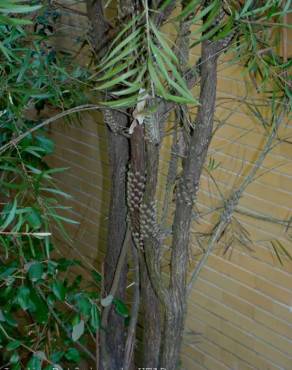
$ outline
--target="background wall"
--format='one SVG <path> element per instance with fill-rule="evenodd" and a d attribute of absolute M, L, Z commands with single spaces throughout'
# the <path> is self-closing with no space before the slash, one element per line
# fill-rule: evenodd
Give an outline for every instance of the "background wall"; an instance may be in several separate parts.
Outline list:
<path fill-rule="evenodd" d="M 284 226 L 237 213 L 233 222 L 235 233 L 239 221 L 254 243 L 249 245 L 249 249 L 237 243 L 224 254 L 224 248 L 217 248 L 202 271 L 189 297 L 188 312 L 182 357 L 184 370 L 271 369 L 292 370 L 292 262 L 285 260 L 282 267 L 271 247 L 271 240 L 279 240 L 292 254 L 292 246 Z M 68 171 L 57 177 L 58 184 L 62 190 L 72 195 L 72 199 L 66 202 L 72 207 L 71 217 L 79 221 L 79 225 L 68 226 L 72 239 L 72 243 L 61 242 L 72 255 L 80 253 L 93 263 L 100 260 L 107 232 L 107 211 L 110 192 L 109 168 L 107 154 L 107 135 L 99 114 L 82 114 L 82 123 L 70 124 L 60 121 L 51 128 L 51 134 L 56 144 L 56 150 L 49 162 L 54 166 L 69 167 Z M 246 108 L 233 98 L 244 98 L 247 87 L 241 69 L 222 60 L 219 66 L 217 123 L 226 120 L 226 124 L 217 131 L 212 143 L 211 155 L 220 166 L 212 172 L 223 194 L 228 194 L 234 182 L 239 182 L 246 174 L 247 168 L 251 168 L 265 142 L 265 132 L 258 122 L 249 115 Z M 283 128 L 280 136 L 288 141 L 276 146 L 265 162 L 256 181 L 250 185 L 240 203 L 240 212 L 254 212 L 278 219 L 290 219 L 292 206 L 292 123 Z M 66 8 L 61 11 L 62 17 L 58 27 L 56 47 L 70 52 L 78 50 L 80 37 L 87 25 L 83 2 L 61 1 Z M 198 204 L 201 213 L 221 203 L 220 195 L 206 172 L 202 178 Z M 162 149 L 163 159 L 160 164 L 161 186 L 165 183 L 170 147 L 170 138 L 166 138 Z M 196 230 L 209 231 L 214 219 L 214 214 L 196 225 Z M 194 259 L 198 253 L 195 233 L 192 244 Z M 162 191 L 158 194 L 160 201 L 163 195 Z"/>

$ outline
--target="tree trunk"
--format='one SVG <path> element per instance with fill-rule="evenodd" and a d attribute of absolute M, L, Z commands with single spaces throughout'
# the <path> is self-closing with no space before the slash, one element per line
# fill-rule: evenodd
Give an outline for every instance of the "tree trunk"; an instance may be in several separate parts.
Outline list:
<path fill-rule="evenodd" d="M 159 361 L 161 337 L 160 308 L 160 303 L 151 283 L 145 259 L 143 257 L 142 283 L 142 292 L 144 320 L 143 335 L 143 356 L 142 367 L 149 368 L 154 368 L 158 367 Z M 159 159 L 159 146 L 148 141 L 146 143 L 146 162 L 147 180 L 144 199 L 145 204 L 154 204 L 157 182 Z M 146 239 L 145 242 L 144 248 L 158 248 L 161 246 L 154 246 L 151 241 Z"/>
<path fill-rule="evenodd" d="M 198 190 L 200 177 L 212 135 L 216 96 L 217 70 L 217 57 L 216 53 L 218 45 L 207 40 L 202 43 L 201 78 L 200 105 L 197 116 L 195 128 L 192 134 L 188 151 L 187 156 L 183 164 L 183 173 L 178 185 L 175 215 L 173 225 L 173 235 L 171 265 L 170 291 L 171 297 L 171 304 L 168 308 L 165 317 L 165 326 L 163 336 L 163 348 L 162 353 L 161 366 L 169 370 L 176 370 L 178 365 L 184 326 L 184 319 L 186 308 L 186 297 L 187 271 L 189 240 L 193 206 L 194 199 Z"/>
<path fill-rule="evenodd" d="M 104 119 L 108 127 L 108 153 L 111 170 L 111 195 L 109 211 L 107 246 L 104 264 L 104 274 L 105 282 L 104 284 L 105 294 L 108 294 L 111 288 L 119 257 L 122 249 L 127 227 L 126 222 L 127 213 L 126 194 L 126 174 L 129 157 L 129 142 L 127 138 L 119 134 L 118 131 L 128 126 L 128 116 L 118 111 L 104 111 Z M 101 342 L 105 348 L 100 348 L 100 354 L 99 363 L 100 369 L 106 370 L 103 364 L 110 360 L 111 370 L 119 370 L 123 362 L 125 343 L 125 332 L 124 319 L 111 309 L 108 318 L 107 327 L 102 329 L 106 332 L 101 334 L 104 338 L 105 343 Z M 92 44 L 95 50 L 97 58 L 102 57 L 108 45 L 108 33 L 110 26 L 104 15 L 103 5 L 101 0 L 87 0 L 87 14 L 92 26 L 90 35 Z M 124 301 L 127 281 L 127 271 L 125 263 L 121 270 L 119 282 L 116 296 Z"/>
<path fill-rule="evenodd" d="M 108 134 L 108 144 L 109 149 L 108 153 L 110 161 L 112 183 L 108 228 L 107 251 L 104 262 L 105 292 L 108 294 L 111 287 L 117 264 L 121 251 L 126 232 L 127 225 L 126 222 L 127 216 L 126 193 L 126 174 L 129 157 L 129 150 L 128 139 L 121 135 L 117 135 L 109 131 Z M 112 370 L 119 370 L 123 362 L 125 341 L 125 331 L 124 318 L 114 312 L 112 308 L 108 320 L 108 324 L 106 329 L 106 337 L 107 351 L 110 356 Z M 125 299 L 125 291 L 127 280 L 127 271 L 126 264 L 124 264 L 120 276 L 116 298 Z M 127 127 L 128 122 L 127 116 L 114 112 L 113 115 L 119 126 Z"/>

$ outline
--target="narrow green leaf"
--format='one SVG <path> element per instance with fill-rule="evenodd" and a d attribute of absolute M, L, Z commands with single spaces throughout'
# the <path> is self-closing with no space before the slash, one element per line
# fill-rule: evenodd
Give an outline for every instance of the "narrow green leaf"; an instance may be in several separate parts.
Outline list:
<path fill-rule="evenodd" d="M 92 327 L 94 330 L 98 330 L 100 326 L 100 314 L 98 310 L 96 305 L 94 303 L 91 308 L 91 314 L 90 323 Z"/>
<path fill-rule="evenodd" d="M 178 60 L 176 56 L 169 46 L 167 42 L 164 38 L 163 34 L 159 31 L 158 30 L 155 25 L 152 21 L 150 21 L 150 25 L 151 29 L 155 35 L 159 43 L 165 52 L 174 62 L 178 64 Z"/>
<path fill-rule="evenodd" d="M 7 217 L 4 222 L 1 226 L 1 230 L 5 230 L 13 221 L 15 218 L 17 206 L 17 200 L 15 197 L 14 200 L 11 206 L 10 205 L 10 210 L 6 212 L 9 212 Z"/>
<path fill-rule="evenodd" d="M 106 58 L 107 59 L 102 60 L 100 64 L 103 65 L 106 63 L 116 55 L 123 49 L 123 47 L 132 43 L 133 45 L 137 44 L 141 36 L 140 34 L 141 30 L 139 27 L 138 29 L 133 32 L 132 32 L 120 43 L 114 48 Z"/>
<path fill-rule="evenodd" d="M 240 16 L 242 16 L 247 12 L 250 7 L 254 2 L 254 0 L 246 0 L 244 4 L 244 6 L 241 11 L 240 14 Z"/>
<path fill-rule="evenodd" d="M 203 22 L 208 24 L 208 27 L 214 20 L 215 16 L 217 13 L 220 7 L 220 1 L 214 0 L 216 1 L 213 1 L 206 7 L 197 14 L 192 21 L 192 23 L 196 23 L 200 21 L 202 19 L 207 16 L 208 13 L 210 13 L 206 20 L 206 22 Z M 194 34 L 198 32 L 203 32 L 201 31 L 195 31 L 195 32 L 191 34 Z M 211 14 L 210 12 L 213 10 L 213 11 Z"/>
<path fill-rule="evenodd" d="M 114 58 L 109 60 L 105 66 L 101 65 L 99 65 L 98 71 L 89 78 L 92 79 L 97 75 L 98 75 L 116 65 L 117 64 L 121 63 L 121 61 L 125 60 L 127 56 L 129 59 L 129 54 L 133 53 L 140 45 L 140 43 L 139 43 L 136 45 L 131 44 L 126 48 L 118 55 Z"/>
<path fill-rule="evenodd" d="M 132 69 L 121 75 L 116 78 L 110 80 L 99 86 L 94 88 L 96 90 L 104 90 L 119 84 L 120 83 L 122 83 L 130 77 L 131 77 L 139 72 L 140 68 L 138 67 L 133 69 Z"/>
<path fill-rule="evenodd" d="M 159 94 L 163 97 L 166 97 L 167 92 L 162 83 L 160 80 L 160 78 L 157 73 L 155 69 L 151 60 L 149 58 L 148 61 L 148 69 L 151 79 L 155 86 L 157 90 L 158 94 Z"/>
<path fill-rule="evenodd" d="M 53 216 L 54 220 L 56 221 L 61 220 L 59 221 L 63 221 L 70 224 L 79 224 L 79 222 L 72 219 L 66 218 L 68 217 L 61 216 L 55 213 Z"/>
<path fill-rule="evenodd" d="M 11 18 L 11 17 L 0 15 L 0 24 L 10 25 L 15 26 L 28 25 L 33 24 L 31 23 L 33 22 L 28 19 Z M 1 10 L 0 12 L 1 14 Z"/>
<path fill-rule="evenodd" d="M 54 194 L 59 195 L 67 199 L 71 199 L 72 197 L 71 195 L 62 191 L 58 189 L 53 188 L 41 187 L 40 188 L 41 191 L 45 191 L 45 192 Z"/>
<path fill-rule="evenodd" d="M 114 77 L 121 72 L 131 65 L 131 64 L 127 62 L 116 65 L 112 68 L 111 68 L 101 77 L 95 80 L 98 82 L 103 81 L 104 81 L 110 78 Z"/>
<path fill-rule="evenodd" d="M 10 49 L 8 49 L 4 46 L 2 42 L 0 42 L 0 50 L 10 62 L 11 60 L 11 54 L 9 50 Z"/>
<path fill-rule="evenodd" d="M 187 17 L 193 13 L 194 15 L 196 12 L 196 7 L 201 4 L 201 0 L 193 0 L 188 3 L 190 4 L 187 4 L 177 17 L 174 18 L 175 21 L 178 21 Z"/>
<path fill-rule="evenodd" d="M 227 22 L 226 23 L 218 33 L 212 39 L 212 41 L 217 41 L 226 37 L 232 32 L 234 31 L 234 21 L 233 17 L 230 16 Z"/>
<path fill-rule="evenodd" d="M 132 18 L 132 20 L 128 23 L 127 24 L 119 33 L 112 42 L 111 45 L 110 51 L 112 50 L 114 46 L 130 28 L 137 22 L 141 19 L 142 15 L 140 15 Z M 102 62 L 108 59 L 109 58 L 109 54 L 106 54 L 102 61 Z"/>
<path fill-rule="evenodd" d="M 10 2 L 6 4 L 2 2 L 1 4 L 0 2 L 0 13 L 6 14 L 13 13 L 17 14 L 15 13 L 21 14 L 33 12 L 40 9 L 41 7 L 41 5 L 36 5 L 32 6 L 22 5 L 12 4 L 14 3 Z"/>
<path fill-rule="evenodd" d="M 112 95 L 119 96 L 127 95 L 132 94 L 139 91 L 141 87 L 138 85 L 134 85 L 130 87 L 122 90 L 112 91 L 111 92 Z"/>
<path fill-rule="evenodd" d="M 107 106 L 113 108 L 132 107 L 136 105 L 137 101 L 137 95 L 136 95 L 117 100 L 106 101 L 104 102 L 100 102 L 101 105 Z"/>

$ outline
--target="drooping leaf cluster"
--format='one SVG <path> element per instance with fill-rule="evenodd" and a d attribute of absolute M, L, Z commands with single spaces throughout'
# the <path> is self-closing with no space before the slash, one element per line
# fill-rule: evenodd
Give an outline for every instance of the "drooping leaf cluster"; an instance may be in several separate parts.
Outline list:
<path fill-rule="evenodd" d="M 143 2 L 144 6 L 143 10 L 139 16 L 134 16 L 132 20 L 125 26 L 112 42 L 108 52 L 102 59 L 98 65 L 96 73 L 92 78 L 97 85 L 96 90 L 106 92 L 108 99 L 103 103 L 112 107 L 131 107 L 135 105 L 139 99 L 143 99 L 143 95 L 156 96 L 160 96 L 166 100 L 184 104 L 197 104 L 197 101 L 189 90 L 180 70 L 178 59 L 164 33 L 159 30 L 155 24 L 154 13 L 148 7 L 147 2 Z"/>
<path fill-rule="evenodd" d="M 290 12 L 291 0 L 284 3 L 280 0 L 258 1 L 251 0 L 244 2 L 230 0 L 226 1 L 218 0 L 211 1 L 191 0 L 190 1 L 176 2 L 172 15 L 163 22 L 169 24 L 175 33 L 181 22 L 187 22 L 190 26 L 190 51 L 205 40 L 212 42 L 222 41 L 222 49 L 217 52 L 225 51 L 233 53 L 233 61 L 239 61 L 244 64 L 254 83 L 258 76 L 260 81 L 259 91 L 266 92 L 269 88 L 269 82 L 272 74 L 280 97 L 287 96 L 291 99 L 291 80 L 281 74 L 291 66 L 291 60 L 279 56 L 279 49 L 280 39 L 277 35 L 277 24 L 280 29 L 289 28 L 289 24 L 283 22 L 283 17 Z M 181 68 L 177 55 L 181 52 L 169 40 L 161 29 L 161 24 L 157 25 L 157 15 L 173 2 L 166 0 L 159 3 L 157 8 L 149 9 L 147 1 L 141 1 L 139 10 L 121 29 L 113 40 L 105 56 L 98 62 L 95 73 L 91 78 L 96 85 L 95 89 L 104 93 L 106 97 L 104 104 L 113 108 L 122 107 L 132 107 L 136 105 L 138 100 L 143 100 L 143 95 L 161 98 L 179 104 L 198 104 L 197 99 L 187 85 L 187 79 Z"/>

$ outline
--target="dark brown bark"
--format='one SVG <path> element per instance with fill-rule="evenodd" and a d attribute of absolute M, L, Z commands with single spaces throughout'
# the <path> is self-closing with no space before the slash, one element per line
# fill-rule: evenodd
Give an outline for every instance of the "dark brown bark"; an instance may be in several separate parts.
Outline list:
<path fill-rule="evenodd" d="M 112 285 L 112 282 L 125 237 L 127 225 L 126 222 L 127 215 L 126 194 L 126 174 L 129 157 L 129 149 L 128 140 L 123 136 L 114 134 L 109 129 L 108 134 L 108 150 L 111 168 L 111 194 L 108 229 L 107 250 L 104 261 L 105 287 L 106 294 L 108 294 Z M 106 334 L 107 351 L 110 356 L 112 370 L 120 369 L 124 357 L 125 333 L 124 319 L 120 316 L 112 309 L 109 315 L 107 328 L 105 328 Z M 116 294 L 116 298 L 125 299 L 125 289 L 127 281 L 127 270 L 125 262 L 120 274 L 118 288 Z M 128 117 L 119 113 L 113 113 L 115 119 L 119 124 L 119 126 L 126 127 L 128 124 Z"/>
<path fill-rule="evenodd" d="M 161 321 L 160 317 L 161 313 L 160 303 L 150 279 L 145 258 L 143 258 L 142 279 L 143 283 L 142 286 L 143 312 L 144 319 L 143 336 L 143 360 L 141 366 L 148 368 L 154 368 L 158 367 L 159 361 L 161 337 Z M 144 199 L 145 204 L 150 204 L 155 201 L 155 197 L 157 182 L 159 158 L 159 146 L 148 141 L 146 144 L 146 156 L 147 180 Z M 146 239 L 144 243 L 144 249 L 149 248 L 156 249 L 156 253 L 159 253 L 159 249 L 160 245 L 153 245 L 151 238 L 150 240 Z"/>
<path fill-rule="evenodd" d="M 108 131 L 108 153 L 111 170 L 111 196 L 109 210 L 107 248 L 104 263 L 104 286 L 105 294 L 109 294 L 112 284 L 125 237 L 127 228 L 126 219 L 127 215 L 126 194 L 126 174 L 129 157 L 129 143 L 127 138 L 112 131 L 112 127 Z M 106 326 L 101 334 L 105 339 L 100 341 L 105 348 L 100 348 L 100 370 L 107 370 L 103 364 L 110 360 L 110 370 L 119 370 L 123 362 L 125 341 L 125 330 L 124 319 L 111 309 L 109 313 Z M 109 39 L 108 34 L 110 26 L 105 17 L 101 0 L 87 0 L 87 11 L 88 17 L 91 23 L 91 41 L 95 50 L 97 58 L 101 57 L 104 52 Z M 127 280 L 127 272 L 126 263 L 121 267 L 118 286 L 116 292 L 116 298 L 124 299 Z M 128 126 L 128 116 L 120 112 L 116 111 L 111 113 L 111 122 L 114 127 L 124 128 Z"/>
<path fill-rule="evenodd" d="M 183 164 L 183 173 L 178 185 L 175 215 L 173 225 L 173 235 L 171 265 L 170 290 L 171 297 L 170 304 L 165 316 L 165 327 L 163 335 L 163 346 L 161 362 L 161 366 L 171 370 L 175 370 L 178 365 L 184 324 L 184 320 L 186 309 L 186 295 L 188 252 L 190 231 L 192 215 L 193 202 L 198 190 L 200 177 L 212 135 L 216 96 L 217 68 L 217 57 L 216 53 L 218 45 L 209 41 L 205 41 L 202 45 L 202 54 L 200 104 L 196 120 L 195 128 L 191 136 L 189 150 Z"/>
<path fill-rule="evenodd" d="M 103 4 L 102 0 L 86 0 L 87 14 L 91 24 L 90 35 L 91 42 L 97 57 L 102 56 L 106 47 L 107 47 L 107 43 L 109 39 L 108 34 L 109 28 L 110 30 L 110 25 L 107 21 L 104 15 Z"/>

